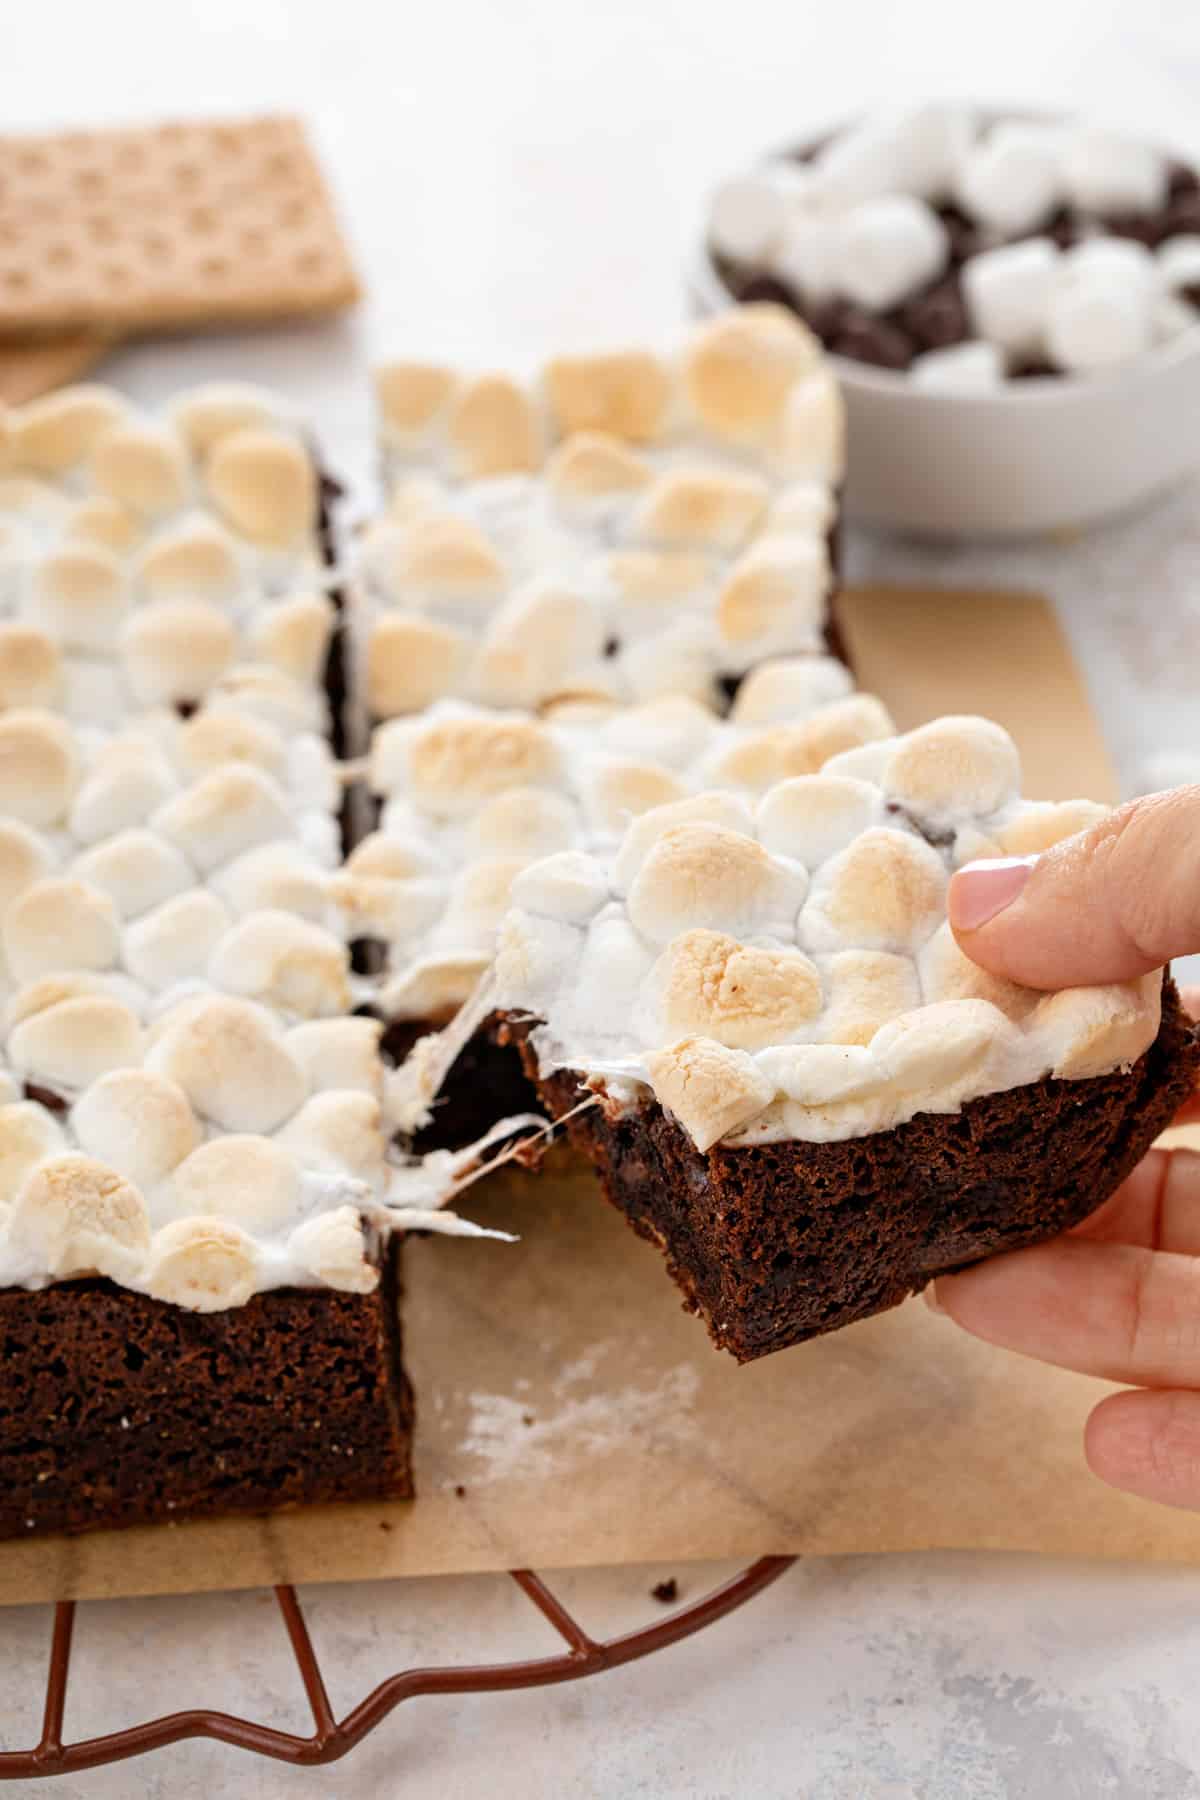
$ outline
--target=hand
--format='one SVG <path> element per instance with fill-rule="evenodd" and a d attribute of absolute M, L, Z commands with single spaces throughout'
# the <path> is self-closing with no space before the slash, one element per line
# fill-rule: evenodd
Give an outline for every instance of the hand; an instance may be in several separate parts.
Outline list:
<path fill-rule="evenodd" d="M 1092 1471 L 1113 1485 L 1168 1504 L 1200 1508 L 1200 1153 L 1155 1149 L 1097 1213 L 1063 1238 L 937 1280 L 929 1302 L 976 1336 L 1042 1360 L 1131 1385 L 1134 1390 L 1106 1398 L 1090 1414 L 1084 1448 Z M 982 967 L 1027 985 L 1046 989 L 1135 978 L 1176 956 L 1200 951 L 1200 786 L 1141 800 L 1038 858 L 971 864 L 950 885 L 949 914 L 960 947 Z M 1200 1118 L 1200 1096 L 1194 1096 L 1176 1122 Z M 1200 988 L 1182 996 L 1193 1017 L 1200 1017 Z"/>

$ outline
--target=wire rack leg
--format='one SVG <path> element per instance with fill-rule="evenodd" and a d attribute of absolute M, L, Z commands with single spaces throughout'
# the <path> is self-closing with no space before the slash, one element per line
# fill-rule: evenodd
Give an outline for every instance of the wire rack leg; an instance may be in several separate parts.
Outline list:
<path fill-rule="evenodd" d="M 58 1602 L 55 1607 L 41 1739 L 34 1753 L 39 1763 L 52 1764 L 61 1758 L 63 1751 L 63 1728 L 75 1615 L 75 1602 Z"/>

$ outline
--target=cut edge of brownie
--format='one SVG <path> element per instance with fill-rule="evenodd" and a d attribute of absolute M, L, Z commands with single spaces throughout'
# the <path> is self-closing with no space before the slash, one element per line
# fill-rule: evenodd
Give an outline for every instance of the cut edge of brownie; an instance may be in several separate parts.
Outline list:
<path fill-rule="evenodd" d="M 0 1290 L 0 1335 L 7 1373 L 0 1402 L 0 1538 L 112 1528 L 220 1514 L 276 1512 L 301 1505 L 412 1498 L 413 1395 L 401 1358 L 399 1237 L 382 1248 L 380 1285 L 365 1296 L 322 1288 L 269 1290 L 226 1312 L 200 1313 L 169 1305 L 93 1276 L 38 1290 Z"/>
<path fill-rule="evenodd" d="M 596 1167 L 604 1194 L 639 1234 L 660 1246 L 688 1310 L 701 1314 L 715 1343 L 745 1362 L 892 1307 L 935 1277 L 989 1256 L 1043 1241 L 1083 1221 L 1115 1190 L 1174 1116 L 1200 1071 L 1200 1035 L 1182 1010 L 1174 984 L 1166 977 L 1159 1034 L 1131 1070 L 1074 1081 L 1050 1078 L 969 1101 L 956 1113 L 923 1113 L 889 1131 L 832 1142 L 782 1141 L 702 1151 L 653 1097 L 614 1117 L 598 1105 L 575 1111 L 586 1092 L 578 1073 L 568 1070 L 540 1076 L 529 1023 L 500 1020 L 497 1033 L 517 1046 L 552 1118 L 564 1119 L 570 1140 Z"/>

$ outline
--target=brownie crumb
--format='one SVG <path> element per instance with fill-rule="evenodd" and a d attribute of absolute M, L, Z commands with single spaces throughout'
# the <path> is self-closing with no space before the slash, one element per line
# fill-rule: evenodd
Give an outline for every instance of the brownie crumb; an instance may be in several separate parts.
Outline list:
<path fill-rule="evenodd" d="M 533 1414 L 526 1412 L 522 1414 L 522 1423 L 527 1427 L 532 1427 L 535 1423 L 535 1418 Z"/>
<path fill-rule="evenodd" d="M 676 1578 L 669 1578 L 656 1583 L 651 1590 L 651 1594 L 654 1599 L 665 1605 L 672 1604 L 678 1599 L 678 1584 Z"/>
<path fill-rule="evenodd" d="M 466 1489 L 464 1485 L 460 1484 L 456 1484 L 454 1488 L 454 1493 L 457 1498 L 465 1498 L 466 1494 Z"/>

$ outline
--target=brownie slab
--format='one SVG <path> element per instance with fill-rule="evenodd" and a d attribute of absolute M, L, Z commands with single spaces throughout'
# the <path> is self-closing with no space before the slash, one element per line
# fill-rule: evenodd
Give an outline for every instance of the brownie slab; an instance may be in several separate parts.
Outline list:
<path fill-rule="evenodd" d="M 893 1130 L 837 1142 L 783 1141 L 700 1152 L 680 1125 L 654 1099 L 611 1119 L 599 1106 L 578 1113 L 565 1125 L 572 1143 L 594 1163 L 606 1197 L 640 1234 L 662 1247 L 687 1309 L 702 1315 L 714 1343 L 745 1362 L 894 1306 L 938 1275 L 983 1258 L 1049 1239 L 1088 1217 L 1123 1181 L 1176 1112 L 1200 1072 L 1200 1038 L 1183 1013 L 1173 984 L 1166 981 L 1159 1035 L 1132 1070 L 1079 1081 L 1053 1079 L 969 1101 L 958 1114 L 920 1114 Z M 526 1025 L 511 1025 L 505 1034 L 519 1045 L 550 1115 L 562 1118 L 586 1095 L 571 1071 L 539 1077 Z"/>
<path fill-rule="evenodd" d="M 412 1395 L 401 1362 L 398 1243 L 385 1256 L 380 1286 L 367 1296 L 310 1288 L 256 1294 L 242 1306 L 207 1315 L 169 1305 L 101 1279 L 78 1280 L 33 1293 L 10 1289 L 0 1292 L 5 1381 L 0 1411 L 0 1537 L 114 1527 L 216 1513 L 274 1511 L 299 1504 L 410 1498 Z"/>

